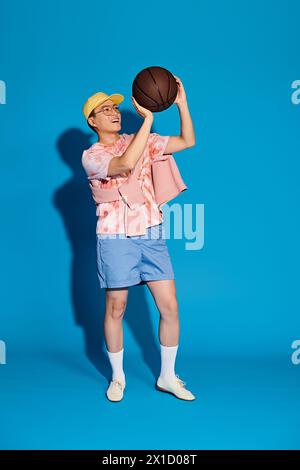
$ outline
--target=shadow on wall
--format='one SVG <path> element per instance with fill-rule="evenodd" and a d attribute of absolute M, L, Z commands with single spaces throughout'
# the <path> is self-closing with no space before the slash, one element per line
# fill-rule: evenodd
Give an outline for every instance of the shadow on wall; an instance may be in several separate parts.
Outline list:
<path fill-rule="evenodd" d="M 82 152 L 98 139 L 92 131 L 85 133 L 79 129 L 74 128 L 66 131 L 58 138 L 57 147 L 61 159 L 68 165 L 72 172 L 70 179 L 57 189 L 53 198 L 53 204 L 60 214 L 64 224 L 66 235 L 69 239 L 72 250 L 72 259 L 70 269 L 70 289 L 75 323 L 83 329 L 86 355 L 91 362 L 104 377 L 109 381 L 111 377 L 111 370 L 106 353 L 103 326 L 105 311 L 105 289 L 101 289 L 97 275 L 96 252 L 96 208 L 81 161 Z M 145 363 L 150 369 L 155 377 L 159 375 L 160 359 L 157 339 L 154 333 L 145 295 L 146 285 L 130 287 L 124 319 L 127 323 L 142 352 Z M 122 115 L 122 129 L 120 133 L 135 133 L 141 124 L 141 119 L 126 110 Z M 126 335 L 124 341 L 124 362 L 126 368 Z"/>

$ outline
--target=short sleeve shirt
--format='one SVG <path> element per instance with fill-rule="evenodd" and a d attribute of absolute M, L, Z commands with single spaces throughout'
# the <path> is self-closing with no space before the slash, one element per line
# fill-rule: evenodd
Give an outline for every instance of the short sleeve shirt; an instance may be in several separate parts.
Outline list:
<path fill-rule="evenodd" d="M 120 175 L 108 176 L 108 168 L 110 160 L 116 156 L 121 156 L 125 151 L 127 147 L 136 135 L 123 133 L 115 143 L 109 145 L 105 145 L 97 142 L 82 153 L 82 163 L 88 178 L 93 186 L 104 188 L 117 188 L 124 183 L 128 177 L 125 175 Z M 141 157 L 143 160 L 139 171 L 137 177 L 146 201 L 141 207 L 145 222 L 146 227 L 157 225 L 163 221 L 163 215 L 161 210 L 156 204 L 151 170 L 151 166 L 154 158 L 159 154 L 163 154 L 170 136 L 162 136 L 156 133 L 150 133 L 148 139 L 145 149 Z M 121 199 L 116 201 L 108 202 L 97 204 L 96 214 L 98 217 L 96 228 L 96 233 L 114 234 L 119 233 L 125 233 L 125 202 Z"/>

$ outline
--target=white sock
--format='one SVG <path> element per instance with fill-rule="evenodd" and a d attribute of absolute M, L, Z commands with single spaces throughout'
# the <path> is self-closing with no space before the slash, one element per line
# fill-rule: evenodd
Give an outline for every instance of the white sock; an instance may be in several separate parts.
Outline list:
<path fill-rule="evenodd" d="M 175 362 L 178 348 L 178 344 L 175 346 L 170 346 L 170 347 L 160 344 L 161 350 L 161 368 L 160 377 L 161 377 L 167 380 L 167 379 L 171 379 L 175 377 Z"/>
<path fill-rule="evenodd" d="M 106 349 L 107 351 L 108 356 L 112 369 L 112 380 L 117 379 L 119 380 L 125 384 L 125 375 L 123 369 L 123 357 L 124 347 L 123 349 L 117 352 L 111 352 Z"/>

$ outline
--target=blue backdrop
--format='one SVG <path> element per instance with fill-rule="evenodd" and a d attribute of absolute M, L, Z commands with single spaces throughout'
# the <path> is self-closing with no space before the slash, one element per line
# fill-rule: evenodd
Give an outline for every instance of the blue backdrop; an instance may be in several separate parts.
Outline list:
<path fill-rule="evenodd" d="M 56 448 L 129 449 L 178 449 L 299 448 L 299 388 L 300 366 L 291 344 L 300 337 L 299 300 L 299 173 L 300 74 L 298 57 L 300 4 L 295 0 L 166 1 L 143 4 L 139 2 L 63 1 L 32 1 L 1 4 L 0 122 L 1 126 L 1 307 L 0 338 L 2 346 L 0 413 L 0 445 L 2 449 Z M 186 250 L 186 240 L 167 240 L 175 272 L 182 328 L 176 368 L 198 399 L 187 403 L 153 389 L 159 369 L 158 312 L 146 286 L 131 288 L 124 322 L 125 334 L 124 364 L 128 385 L 125 399 L 115 406 L 104 397 L 110 370 L 103 348 L 104 292 L 100 290 L 96 273 L 95 229 L 96 221 L 95 208 L 81 163 L 81 152 L 96 140 L 82 117 L 81 107 L 86 98 L 96 91 L 124 94 L 122 132 L 136 132 L 142 122 L 130 102 L 132 80 L 143 67 L 160 64 L 181 78 L 186 90 L 197 139 L 196 146 L 174 155 L 188 189 L 174 201 L 179 204 L 204 204 L 204 246 L 199 250 Z M 176 105 L 161 113 L 156 113 L 152 130 L 163 135 L 177 135 L 181 128 Z"/>

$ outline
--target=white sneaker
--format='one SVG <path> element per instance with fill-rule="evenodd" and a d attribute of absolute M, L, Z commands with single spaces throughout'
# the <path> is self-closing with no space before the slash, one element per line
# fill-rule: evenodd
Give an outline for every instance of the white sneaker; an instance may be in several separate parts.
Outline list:
<path fill-rule="evenodd" d="M 178 398 L 191 401 L 191 400 L 195 400 L 196 397 L 190 391 L 185 388 L 185 382 L 181 380 L 177 374 L 174 378 L 167 379 L 163 379 L 160 375 L 156 383 L 156 387 L 158 390 L 166 392 L 171 393 L 177 397 Z"/>
<path fill-rule="evenodd" d="M 121 382 L 121 381 L 117 379 L 113 379 L 110 383 L 110 384 L 106 392 L 106 394 L 107 398 L 111 401 L 118 401 L 122 400 L 124 392 L 125 386 L 125 384 Z"/>

